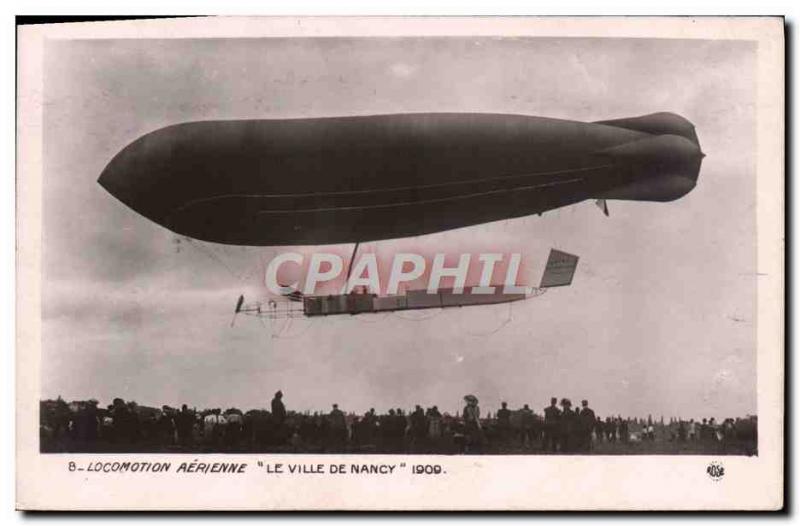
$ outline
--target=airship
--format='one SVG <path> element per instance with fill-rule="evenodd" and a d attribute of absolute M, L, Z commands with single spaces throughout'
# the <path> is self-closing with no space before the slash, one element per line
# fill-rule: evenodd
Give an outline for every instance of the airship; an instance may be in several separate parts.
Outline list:
<path fill-rule="evenodd" d="M 144 217 L 180 235 L 217 244 L 257 246 L 318 245 L 362 242 L 416 236 L 536 214 L 594 199 L 607 215 L 607 200 L 666 202 L 681 198 L 696 186 L 703 157 L 694 125 L 679 115 L 665 112 L 591 123 L 524 115 L 473 113 L 419 113 L 313 118 L 185 122 L 145 134 L 121 150 L 103 170 L 97 182 L 114 197 Z"/>

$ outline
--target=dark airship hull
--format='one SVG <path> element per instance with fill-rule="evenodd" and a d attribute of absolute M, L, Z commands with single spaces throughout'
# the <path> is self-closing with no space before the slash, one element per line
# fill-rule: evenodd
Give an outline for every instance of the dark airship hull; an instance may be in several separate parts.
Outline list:
<path fill-rule="evenodd" d="M 594 124 L 519 115 L 433 113 L 276 120 L 208 121 L 178 124 L 144 135 L 117 154 L 100 176 L 99 183 L 110 193 L 142 215 L 177 233 L 201 240 L 238 245 L 276 245 L 331 244 L 413 236 L 540 213 L 591 198 L 667 201 L 679 198 L 695 187 L 702 157 L 693 126 L 681 117 L 666 113 Z"/>

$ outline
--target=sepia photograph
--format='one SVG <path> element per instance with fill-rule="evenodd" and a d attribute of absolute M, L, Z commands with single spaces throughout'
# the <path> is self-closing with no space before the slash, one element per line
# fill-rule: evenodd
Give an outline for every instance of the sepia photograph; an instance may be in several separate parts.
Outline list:
<path fill-rule="evenodd" d="M 18 267 L 31 260 L 32 299 L 17 304 L 38 318 L 23 334 L 18 380 L 24 376 L 24 454 L 43 469 L 26 484 L 30 506 L 60 509 L 65 500 L 34 489 L 60 479 L 96 491 L 108 482 L 137 488 L 154 479 L 144 498 L 74 503 L 80 509 L 198 509 L 190 490 L 213 479 L 223 489 L 206 505 L 218 509 L 675 509 L 762 509 L 781 505 L 783 448 L 783 27 L 781 18 L 721 19 L 555 19 L 219 19 L 102 22 L 21 28 L 19 97 L 34 108 L 40 126 L 24 126 L 31 113 L 20 112 L 19 141 L 26 160 L 18 175 Z M 647 464 L 671 466 L 664 487 L 699 484 L 714 495 L 672 502 L 669 490 L 651 500 L 600 492 L 580 503 L 538 500 L 522 491 L 467 500 L 475 470 L 517 481 L 523 466 L 538 466 L 527 477 L 601 463 L 610 470 L 641 470 Z M 247 480 L 256 488 L 307 486 L 309 494 L 286 499 L 224 494 Z M 352 481 L 354 493 L 382 482 L 409 495 L 355 501 L 345 496 Z M 434 495 L 467 485 L 446 499 L 414 500 L 414 483 L 423 479 Z M 736 500 L 748 486 L 747 469 L 766 480 L 763 495 Z M 158 498 L 174 476 L 186 481 L 183 501 Z M 323 487 L 343 484 L 342 495 L 331 497 Z"/>

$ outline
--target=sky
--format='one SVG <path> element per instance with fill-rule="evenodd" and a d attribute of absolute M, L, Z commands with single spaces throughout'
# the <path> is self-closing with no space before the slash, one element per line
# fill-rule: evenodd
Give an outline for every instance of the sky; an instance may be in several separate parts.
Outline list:
<path fill-rule="evenodd" d="M 756 411 L 755 43 L 743 41 L 486 37 L 470 38 L 75 40 L 49 41 L 45 50 L 42 398 L 99 399 L 104 405 L 117 396 L 145 405 L 263 408 L 279 388 L 290 410 L 328 410 L 333 402 L 348 411 L 436 405 L 444 411 L 457 411 L 465 394 L 476 394 L 485 410 L 494 411 L 504 399 L 513 409 L 526 403 L 539 412 L 553 396 L 588 400 L 598 415 L 713 417 L 743 416 Z M 410 313 L 269 322 L 249 317 L 230 322 L 239 293 L 255 299 L 266 294 L 261 279 L 266 263 L 280 251 L 276 248 L 228 247 L 183 239 L 124 206 L 95 182 L 116 152 L 143 134 L 171 124 L 196 120 L 307 117 L 433 111 L 513 113 L 592 122 L 669 110 L 694 122 L 705 155 L 696 189 L 672 203 L 610 201 L 608 219 L 589 201 L 543 214 L 419 237 L 362 244 L 361 250 L 386 258 L 398 252 L 523 252 L 526 280 L 537 283 L 550 247 L 581 256 L 573 284 L 516 304 Z M 301 247 L 303 253 L 322 250 L 348 256 L 353 246 Z"/>

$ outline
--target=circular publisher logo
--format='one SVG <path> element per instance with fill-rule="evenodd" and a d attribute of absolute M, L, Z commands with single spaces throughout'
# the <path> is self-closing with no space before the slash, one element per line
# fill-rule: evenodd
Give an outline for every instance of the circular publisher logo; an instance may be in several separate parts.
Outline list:
<path fill-rule="evenodd" d="M 712 480 L 717 481 L 721 480 L 725 474 L 725 470 L 723 465 L 719 462 L 713 461 L 707 467 L 706 471 L 708 475 Z"/>

